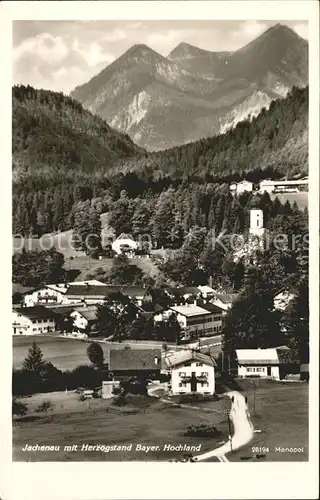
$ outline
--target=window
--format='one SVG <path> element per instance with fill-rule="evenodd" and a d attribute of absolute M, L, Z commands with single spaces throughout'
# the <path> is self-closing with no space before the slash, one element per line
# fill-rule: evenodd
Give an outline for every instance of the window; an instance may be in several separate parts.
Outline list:
<path fill-rule="evenodd" d="M 201 387 L 207 387 L 209 385 L 208 382 L 201 382 Z"/>
<path fill-rule="evenodd" d="M 186 376 L 186 372 L 179 372 L 179 377 L 185 377 Z"/>
<path fill-rule="evenodd" d="M 247 367 L 247 371 L 248 373 L 252 373 L 255 372 L 255 368 L 253 367 Z"/>
<path fill-rule="evenodd" d="M 201 376 L 206 377 L 210 376 L 209 375 L 209 373 L 207 372 L 201 372 Z"/>
<path fill-rule="evenodd" d="M 186 387 L 186 382 L 180 382 L 179 385 L 179 387 Z"/>
<path fill-rule="evenodd" d="M 202 367 L 203 365 L 203 363 L 197 362 L 196 365 L 198 367 Z"/>
<path fill-rule="evenodd" d="M 263 367 L 257 367 L 256 370 L 256 372 L 264 372 L 265 370 L 265 368 Z"/>

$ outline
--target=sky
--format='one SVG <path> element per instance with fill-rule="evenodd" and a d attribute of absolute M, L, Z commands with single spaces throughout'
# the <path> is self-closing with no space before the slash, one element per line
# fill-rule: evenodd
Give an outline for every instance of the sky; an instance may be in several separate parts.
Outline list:
<path fill-rule="evenodd" d="M 214 51 L 235 50 L 247 44 L 271 26 L 280 22 L 290 27 L 303 38 L 308 39 L 308 23 L 303 21 L 158 21 L 13 21 L 13 84 L 21 84 L 68 93 L 76 87 L 88 81 L 121 55 L 135 43 L 144 43 L 165 57 L 182 41 L 204 49 Z"/>

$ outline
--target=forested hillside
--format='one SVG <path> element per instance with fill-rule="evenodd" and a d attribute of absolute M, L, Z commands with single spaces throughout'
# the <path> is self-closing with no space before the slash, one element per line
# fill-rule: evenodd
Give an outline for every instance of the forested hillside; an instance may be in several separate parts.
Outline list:
<path fill-rule="evenodd" d="M 282 175 L 292 175 L 296 173 L 307 173 L 308 167 L 308 88 L 300 89 L 294 87 L 286 99 L 280 99 L 272 102 L 268 111 L 263 109 L 259 115 L 255 118 L 238 123 L 235 128 L 223 134 L 178 147 L 150 154 L 142 159 L 137 163 L 124 162 L 123 167 L 128 170 L 132 169 L 138 171 L 140 175 L 152 176 L 158 178 L 167 175 L 173 178 L 193 176 L 201 177 L 210 176 L 216 179 L 231 176 L 235 178 L 242 178 L 247 174 L 257 172 L 259 178 L 269 175 L 273 171 Z M 269 170 L 263 174 L 260 170 Z"/>
<path fill-rule="evenodd" d="M 307 173 L 308 152 L 307 135 L 308 103 L 308 89 L 293 89 L 287 99 L 274 101 L 268 111 L 264 111 L 255 119 L 238 124 L 236 128 L 220 136 L 205 139 L 179 147 L 155 153 L 147 153 L 132 142 L 129 137 L 114 131 L 101 119 L 84 110 L 79 103 L 62 94 L 20 86 L 13 88 L 13 227 L 14 233 L 41 233 L 73 228 L 75 210 L 78 203 L 93 199 L 99 213 L 110 210 L 110 203 L 119 199 L 121 191 L 125 190 L 129 198 L 148 197 L 149 201 L 158 197 L 162 191 L 171 187 L 185 189 L 193 196 L 201 185 L 211 183 L 222 184 L 246 177 L 257 181 L 265 177 Z"/>
<path fill-rule="evenodd" d="M 33 177 L 41 177 L 54 182 L 61 177 L 73 177 L 78 174 L 92 173 L 102 168 L 106 172 L 114 162 L 120 158 L 135 156 L 144 151 L 134 144 L 129 137 L 114 130 L 107 125 L 105 121 L 82 108 L 81 104 L 61 93 L 35 89 L 30 86 L 13 86 L 13 167 L 14 179 L 19 179 L 29 175 Z"/>

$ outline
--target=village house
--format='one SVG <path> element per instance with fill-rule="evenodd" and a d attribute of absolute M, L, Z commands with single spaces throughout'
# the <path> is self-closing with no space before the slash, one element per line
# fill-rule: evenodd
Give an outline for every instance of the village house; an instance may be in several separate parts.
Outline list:
<path fill-rule="evenodd" d="M 78 286 L 91 285 L 100 286 L 105 284 L 101 282 L 96 280 L 89 280 L 87 281 L 67 283 L 50 284 L 40 287 L 30 289 L 26 291 L 21 294 L 21 302 L 24 307 L 32 307 L 36 305 L 56 305 L 64 303 L 66 294 L 70 286 Z"/>
<path fill-rule="evenodd" d="M 108 369 L 113 380 L 120 380 L 127 377 L 134 377 L 141 378 L 145 380 L 150 379 L 155 380 L 159 379 L 162 366 L 161 365 L 161 349 L 137 349 L 132 348 L 128 349 L 124 349 L 110 350 L 108 357 Z"/>
<path fill-rule="evenodd" d="M 173 306 L 154 317 L 155 322 L 167 320 L 174 312 L 181 327 L 184 340 L 188 340 L 193 338 L 197 338 L 202 336 L 215 335 L 220 334 L 222 327 L 222 314 L 218 308 L 209 306 L 210 310 L 205 308 L 206 306 L 201 307 L 194 304 L 186 304 L 188 305 Z"/>
<path fill-rule="evenodd" d="M 125 253 L 130 255 L 128 256 L 132 256 L 137 249 L 138 249 L 139 245 L 133 238 L 132 236 L 128 234 L 122 233 L 112 242 L 112 250 L 118 255 Z"/>
<path fill-rule="evenodd" d="M 216 291 L 210 286 L 206 285 L 199 285 L 198 288 L 200 290 L 202 298 L 206 300 L 212 298 L 214 295 Z"/>
<path fill-rule="evenodd" d="M 225 316 L 230 309 L 237 298 L 238 296 L 237 294 L 217 293 L 216 292 L 214 296 L 210 301 L 210 303 L 218 307 L 219 307 L 222 312 L 223 316 L 224 314 Z"/>
<path fill-rule="evenodd" d="M 246 192 L 252 192 L 253 190 L 253 183 L 249 181 L 245 180 L 239 181 L 241 182 L 231 184 L 230 187 L 231 192 L 232 192 L 238 195 L 243 193 Z"/>
<path fill-rule="evenodd" d="M 298 192 L 304 189 L 308 189 L 308 177 L 303 177 L 305 178 L 286 180 L 287 179 L 277 180 L 265 179 L 260 182 L 260 193 L 266 192 L 270 193 L 277 192 L 281 193 L 290 192 Z"/>
<path fill-rule="evenodd" d="M 12 335 L 33 335 L 46 333 L 54 331 L 56 326 L 56 321 L 55 314 L 51 311 L 42 306 L 29 307 L 12 310 Z"/>
<path fill-rule="evenodd" d="M 65 283 L 58 284 L 48 285 L 34 289 L 33 291 L 30 291 L 23 294 L 23 303 L 22 301 L 24 307 L 32 307 L 38 305 L 54 305 L 62 303 L 64 297 L 67 290 L 67 287 Z"/>
<path fill-rule="evenodd" d="M 171 391 L 173 395 L 196 393 L 212 395 L 215 391 L 215 371 L 216 363 L 214 359 L 209 356 L 196 351 L 188 350 L 182 350 L 164 358 L 166 369 L 171 375 Z"/>
<path fill-rule="evenodd" d="M 153 318 L 159 314 L 164 310 L 164 308 L 158 304 L 154 304 L 153 302 L 146 302 L 139 306 L 138 307 L 138 312 L 137 317 L 141 316 L 147 319 Z"/>
<path fill-rule="evenodd" d="M 81 303 L 89 305 L 103 303 L 107 297 L 113 294 L 120 293 L 128 297 L 132 300 L 136 301 L 137 305 L 141 305 L 145 302 L 153 300 L 150 294 L 145 288 L 136 286 L 112 285 L 95 285 L 85 284 L 87 285 L 78 286 L 70 285 L 68 288 L 64 298 L 64 303 L 73 304 Z"/>
<path fill-rule="evenodd" d="M 196 300 L 201 298 L 205 300 L 208 300 L 214 296 L 215 290 L 211 287 L 206 285 L 200 286 L 173 287 L 169 287 L 165 288 L 165 293 L 174 301 L 175 305 L 181 305 L 191 301 L 195 302 Z"/>
<path fill-rule="evenodd" d="M 276 380 L 280 380 L 280 366 L 281 362 L 276 348 L 270 348 L 266 349 L 236 349 L 236 355 L 238 366 L 238 376 L 244 378 L 250 377 L 271 378 Z"/>
<path fill-rule="evenodd" d="M 85 333 L 89 333 L 95 330 L 97 323 L 98 316 L 97 313 L 97 308 L 94 306 L 89 306 L 73 309 L 69 316 L 73 319 L 74 330 Z"/>

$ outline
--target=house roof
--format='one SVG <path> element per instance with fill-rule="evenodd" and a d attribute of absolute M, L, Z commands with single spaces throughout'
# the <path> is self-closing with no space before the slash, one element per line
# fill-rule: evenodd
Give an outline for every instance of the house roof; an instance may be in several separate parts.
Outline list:
<path fill-rule="evenodd" d="M 161 349 L 122 349 L 120 350 L 109 350 L 109 371 L 128 370 L 161 370 Z M 158 364 L 156 364 L 155 359 L 158 358 Z"/>
<path fill-rule="evenodd" d="M 216 292 L 215 291 L 212 287 L 205 285 L 199 285 L 198 288 L 202 293 L 210 294 L 211 292 L 212 294 Z"/>
<path fill-rule="evenodd" d="M 53 319 L 55 315 L 55 314 L 52 310 L 48 310 L 48 309 L 42 306 L 35 306 L 33 307 L 24 307 L 20 308 L 17 312 L 23 316 L 27 317 L 32 320 L 37 319 Z"/>
<path fill-rule="evenodd" d="M 212 313 L 221 313 L 221 308 L 214 304 L 208 303 L 205 304 L 201 306 L 201 307 Z"/>
<path fill-rule="evenodd" d="M 237 299 L 238 295 L 239 294 L 215 294 L 215 298 L 220 300 L 221 302 L 225 304 L 232 303 Z"/>
<path fill-rule="evenodd" d="M 189 286 L 191 287 L 180 287 L 176 289 L 176 293 L 180 295 L 185 295 L 189 294 L 194 295 L 200 295 L 201 292 L 198 287 L 193 287 Z"/>
<path fill-rule="evenodd" d="M 247 365 L 262 364 L 279 365 L 279 359 L 278 354 L 276 348 L 271 348 L 267 349 L 237 349 L 236 354 L 239 365 Z"/>
<path fill-rule="evenodd" d="M 174 367 L 185 363 L 191 361 L 197 361 L 207 365 L 213 366 L 217 366 L 215 360 L 209 356 L 205 354 L 195 351 L 188 349 L 182 350 L 175 353 L 169 356 L 165 357 L 165 363 L 168 368 Z"/>
<path fill-rule="evenodd" d="M 155 304 L 151 302 L 148 302 L 143 304 L 138 308 L 143 312 L 148 313 L 152 313 L 156 314 L 161 312 L 165 309 L 163 307 L 158 304 Z"/>
<path fill-rule="evenodd" d="M 135 241 L 133 237 L 130 234 L 122 233 L 116 238 L 116 242 L 118 240 L 123 240 L 123 239 L 125 240 L 129 239 L 130 240 Z"/>
<path fill-rule="evenodd" d="M 76 308 L 74 304 L 73 305 L 67 304 L 61 304 L 53 306 L 49 305 L 44 306 L 47 308 L 55 314 L 59 316 L 69 316 L 71 312 L 75 310 Z M 81 306 L 82 308 L 82 303 Z"/>
<path fill-rule="evenodd" d="M 84 307 L 80 308 L 73 308 L 73 311 L 71 312 L 77 312 L 83 316 L 83 317 L 89 321 L 93 321 L 97 320 L 97 308 L 95 307 Z"/>
<path fill-rule="evenodd" d="M 207 310 L 199 306 L 193 305 L 195 304 L 189 304 L 191 305 L 172 306 L 170 309 L 181 315 L 188 317 L 204 315 L 207 315 L 211 313 Z"/>
<path fill-rule="evenodd" d="M 91 296 L 102 298 L 114 293 L 121 293 L 128 296 L 134 297 L 145 296 L 147 291 L 141 287 L 130 286 L 116 285 L 89 285 L 70 285 L 68 289 L 66 295 L 68 296 L 87 297 L 93 297 Z"/>

